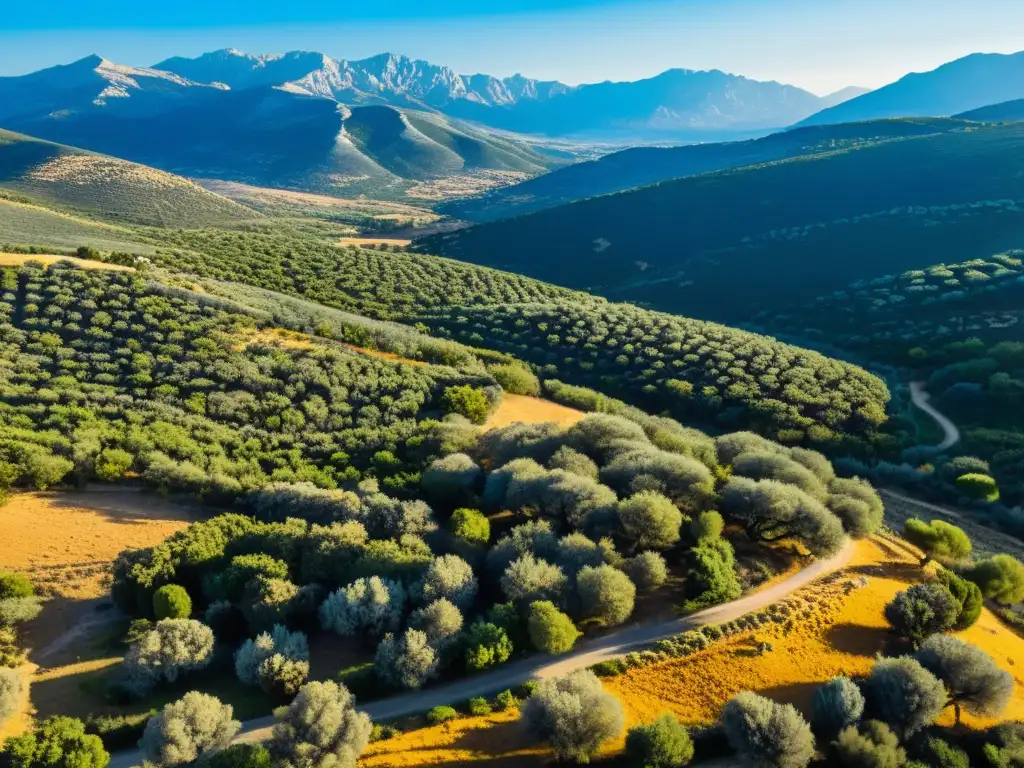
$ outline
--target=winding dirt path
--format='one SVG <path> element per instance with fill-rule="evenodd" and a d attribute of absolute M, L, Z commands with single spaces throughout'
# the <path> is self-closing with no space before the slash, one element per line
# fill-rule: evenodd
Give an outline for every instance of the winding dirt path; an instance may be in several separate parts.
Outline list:
<path fill-rule="evenodd" d="M 790 577 L 770 587 L 728 603 L 712 607 L 685 617 L 650 624 L 633 626 L 583 644 L 573 653 L 554 658 L 537 655 L 504 665 L 492 671 L 421 691 L 415 691 L 372 702 L 361 708 L 375 721 L 385 721 L 426 711 L 436 706 L 494 693 L 512 687 L 528 679 L 544 679 L 561 676 L 625 654 L 636 649 L 696 627 L 727 622 L 771 605 L 820 578 L 846 566 L 854 553 L 853 541 L 847 540 L 842 550 L 830 559 L 818 561 Z M 247 721 L 236 741 L 241 742 L 260 742 L 270 737 L 275 718 L 270 716 Z M 130 768 L 141 763 L 141 753 L 137 750 L 113 755 L 108 768 Z"/>
<path fill-rule="evenodd" d="M 924 388 L 924 382 L 915 381 L 910 383 L 910 391 L 913 404 L 937 422 L 944 432 L 944 439 L 934 448 L 938 451 L 945 451 L 960 441 L 961 436 L 959 430 L 953 422 L 929 403 L 930 395 Z"/>

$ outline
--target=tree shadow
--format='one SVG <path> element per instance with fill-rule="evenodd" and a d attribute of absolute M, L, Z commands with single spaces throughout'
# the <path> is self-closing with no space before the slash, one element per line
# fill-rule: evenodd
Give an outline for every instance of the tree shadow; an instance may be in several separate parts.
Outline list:
<path fill-rule="evenodd" d="M 843 623 L 832 626 L 826 633 L 825 638 L 832 647 L 842 652 L 860 656 L 873 657 L 876 653 L 884 651 L 892 638 L 888 630 L 883 627 L 872 627 L 848 623 Z"/>
<path fill-rule="evenodd" d="M 817 690 L 825 681 L 814 681 L 784 684 L 760 690 L 756 692 L 775 701 L 792 704 L 807 716 L 811 713 L 814 695 Z"/>
<path fill-rule="evenodd" d="M 890 562 L 876 565 L 864 565 L 852 566 L 845 572 L 849 575 L 859 575 L 878 578 L 885 578 L 908 583 L 916 583 L 922 580 L 923 573 L 921 567 L 916 564 Z"/>

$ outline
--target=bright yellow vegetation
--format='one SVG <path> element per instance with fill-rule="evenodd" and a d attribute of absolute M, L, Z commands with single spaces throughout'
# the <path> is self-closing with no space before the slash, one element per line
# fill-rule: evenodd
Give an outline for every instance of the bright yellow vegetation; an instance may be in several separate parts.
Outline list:
<path fill-rule="evenodd" d="M 73 257 L 57 255 L 27 254 L 0 253 L 0 266 L 19 266 L 28 261 L 36 261 L 48 265 L 63 261 L 72 262 L 77 267 L 83 269 L 94 269 L 120 271 L 134 271 L 132 267 Z"/>
<path fill-rule="evenodd" d="M 564 427 L 572 426 L 586 416 L 583 412 L 549 401 L 538 398 L 505 393 L 500 405 L 490 416 L 485 425 L 486 429 L 500 428 L 516 422 L 531 423 L 554 422 Z"/>

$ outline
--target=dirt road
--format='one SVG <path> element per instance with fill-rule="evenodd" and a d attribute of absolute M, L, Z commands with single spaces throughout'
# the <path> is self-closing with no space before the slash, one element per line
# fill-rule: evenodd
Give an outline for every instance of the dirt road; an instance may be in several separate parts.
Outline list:
<path fill-rule="evenodd" d="M 854 548 L 849 539 L 840 552 L 829 560 L 820 560 L 790 577 L 766 589 L 731 602 L 709 608 L 688 616 L 652 624 L 633 626 L 583 644 L 573 653 L 554 658 L 537 655 L 504 665 L 492 671 L 429 689 L 402 694 L 368 704 L 360 708 L 376 721 L 385 721 L 426 711 L 438 705 L 447 705 L 510 688 L 528 679 L 543 679 L 562 676 L 579 669 L 610 659 L 687 630 L 706 625 L 723 623 L 759 610 L 779 601 L 817 579 L 844 567 L 851 558 Z M 246 722 L 237 741 L 246 742 L 262 741 L 268 739 L 275 719 L 270 716 Z M 141 753 L 134 751 L 113 755 L 108 768 L 129 768 L 141 763 Z"/>
<path fill-rule="evenodd" d="M 930 395 L 924 388 L 924 383 L 919 381 L 910 382 L 910 391 L 913 404 L 918 408 L 926 413 L 937 422 L 944 432 L 944 439 L 934 448 L 938 451 L 945 451 L 960 441 L 960 432 L 954 423 L 930 404 Z"/>

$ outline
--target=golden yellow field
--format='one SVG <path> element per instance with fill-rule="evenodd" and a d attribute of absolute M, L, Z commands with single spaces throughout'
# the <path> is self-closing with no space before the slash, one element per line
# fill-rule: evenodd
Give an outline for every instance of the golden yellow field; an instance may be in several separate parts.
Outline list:
<path fill-rule="evenodd" d="M 68 261 L 73 263 L 81 269 L 92 269 L 122 271 L 134 271 L 134 268 L 121 265 L 57 255 L 0 253 L 0 266 L 19 266 L 28 261 L 35 261 L 42 262 L 45 266 L 61 261 Z"/>
<path fill-rule="evenodd" d="M 579 421 L 585 416 L 583 412 L 543 399 L 506 393 L 498 409 L 492 413 L 485 424 L 485 429 L 493 429 L 506 426 L 516 422 L 531 423 L 554 422 L 565 427 L 571 426 Z"/>
<path fill-rule="evenodd" d="M 853 560 L 837 577 L 811 585 L 794 596 L 801 603 L 800 618 L 787 636 L 776 623 L 721 641 L 694 655 L 632 670 L 621 677 L 605 680 L 605 688 L 618 696 L 625 706 L 628 726 L 651 720 L 669 710 L 691 725 L 712 722 L 727 699 L 747 689 L 795 705 L 809 715 L 814 689 L 833 676 L 866 674 L 890 637 L 882 610 L 895 593 L 923 577 L 916 550 L 897 538 L 877 537 L 858 542 Z M 484 718 L 469 718 L 404 734 L 398 738 L 372 745 L 365 758 L 366 765 L 376 768 L 422 764 L 450 766 L 499 764 L 503 768 L 534 765 L 545 750 L 531 743 L 508 712 Z M 1016 693 L 1000 720 L 1024 720 L 1024 639 L 1009 630 L 986 609 L 975 626 L 957 636 L 982 648 L 1015 677 Z M 982 728 L 994 723 L 964 714 L 965 724 Z M 753 650 L 760 641 L 770 642 L 775 650 L 760 656 Z M 866 584 L 845 595 L 845 582 L 866 578 Z M 622 748 L 623 739 L 606 745 L 608 753 Z M 952 724 L 951 709 L 940 722 Z"/>

